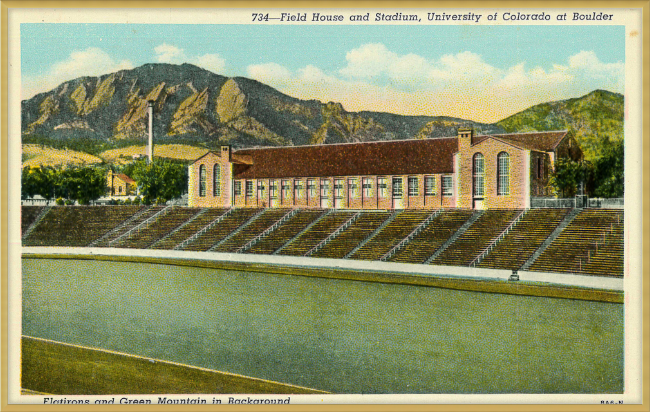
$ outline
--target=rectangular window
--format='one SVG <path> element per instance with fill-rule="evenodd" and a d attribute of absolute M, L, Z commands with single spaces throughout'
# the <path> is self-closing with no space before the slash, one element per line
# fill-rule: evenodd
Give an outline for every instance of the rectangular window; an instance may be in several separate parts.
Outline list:
<path fill-rule="evenodd" d="M 261 198 L 263 197 L 265 187 L 262 181 L 258 181 L 257 184 L 258 197 Z"/>
<path fill-rule="evenodd" d="M 379 197 L 385 198 L 388 194 L 387 185 L 387 178 L 383 177 L 379 177 L 378 180 L 378 189 Z"/>
<path fill-rule="evenodd" d="M 392 190 L 393 198 L 397 199 L 402 198 L 403 194 L 403 182 L 401 177 L 394 177 L 392 180 L 393 187 Z"/>
<path fill-rule="evenodd" d="M 349 179 L 348 182 L 348 188 L 349 196 L 350 198 L 354 198 L 358 197 L 358 186 L 357 179 Z"/>
<path fill-rule="evenodd" d="M 307 182 L 308 196 L 314 198 L 317 194 L 316 179 L 309 179 Z"/>
<path fill-rule="evenodd" d="M 277 180 L 271 180 L 270 183 L 270 197 L 273 198 L 277 198 L 278 192 Z"/>
<path fill-rule="evenodd" d="M 445 196 L 451 196 L 453 195 L 453 191 L 452 178 L 451 176 L 443 176 L 442 179 L 442 195 Z"/>
<path fill-rule="evenodd" d="M 334 184 L 334 197 L 339 199 L 343 198 L 343 179 L 335 179 Z"/>
<path fill-rule="evenodd" d="M 408 180 L 408 186 L 409 196 L 418 196 L 419 194 L 419 181 L 418 177 L 409 177 Z"/>
<path fill-rule="evenodd" d="M 436 181 L 435 176 L 426 176 L 425 179 L 425 195 L 429 196 L 433 196 L 437 194 L 437 192 Z"/>
<path fill-rule="evenodd" d="M 247 180 L 246 183 L 246 197 L 253 197 L 254 195 L 254 182 L 251 180 Z"/>
<path fill-rule="evenodd" d="M 300 180 L 294 180 L 294 197 L 297 198 L 302 198 L 303 196 L 303 182 Z"/>
<path fill-rule="evenodd" d="M 284 199 L 288 199 L 290 196 L 290 189 L 291 191 L 290 181 L 288 180 L 283 180 L 282 183 L 282 198 Z"/>
<path fill-rule="evenodd" d="M 206 166 L 204 165 L 200 165 L 199 170 L 199 196 L 204 197 L 206 196 L 207 190 L 207 177 Z"/>
<path fill-rule="evenodd" d="M 328 179 L 325 179 L 321 180 L 321 195 L 322 197 L 327 198 L 331 195 L 330 180 Z"/>
<path fill-rule="evenodd" d="M 242 193 L 242 186 L 241 181 L 235 181 L 234 184 L 234 195 L 236 196 L 240 196 Z"/>
<path fill-rule="evenodd" d="M 366 198 L 371 198 L 372 196 L 372 179 L 368 178 L 363 178 L 362 182 L 363 188 L 363 197 Z"/>

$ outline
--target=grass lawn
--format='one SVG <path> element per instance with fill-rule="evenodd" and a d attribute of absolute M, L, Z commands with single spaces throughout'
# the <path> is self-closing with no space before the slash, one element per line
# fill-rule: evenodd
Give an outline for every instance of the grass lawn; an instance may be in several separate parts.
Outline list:
<path fill-rule="evenodd" d="M 22 337 L 22 375 L 21 386 L 28 390 L 52 394 L 73 395 L 140 394 L 248 394 L 252 393 L 295 394 L 324 393 L 321 391 L 220 372 L 103 351 L 78 347 L 35 339 L 27 337 Z"/>

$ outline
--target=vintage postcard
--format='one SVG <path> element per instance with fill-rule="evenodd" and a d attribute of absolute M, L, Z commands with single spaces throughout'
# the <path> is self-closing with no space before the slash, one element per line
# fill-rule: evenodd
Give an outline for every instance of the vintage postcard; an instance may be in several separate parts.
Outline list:
<path fill-rule="evenodd" d="M 422 3 L 420 7 L 266 7 L 164 8 L 23 8 L 14 5 L 5 10 L 8 27 L 8 146 L 9 208 L 7 404 L 72 405 L 257 405 L 369 403 L 380 404 L 641 404 L 642 234 L 642 6 L 534 8 L 493 5 L 451 8 Z"/>

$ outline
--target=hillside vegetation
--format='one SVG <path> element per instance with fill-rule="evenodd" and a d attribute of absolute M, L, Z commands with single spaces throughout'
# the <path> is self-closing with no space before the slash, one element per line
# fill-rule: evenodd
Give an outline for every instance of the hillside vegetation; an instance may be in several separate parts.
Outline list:
<path fill-rule="evenodd" d="M 178 144 L 166 144 L 154 146 L 154 157 L 160 157 L 179 160 L 192 161 L 206 154 L 208 149 L 186 145 Z M 143 156 L 147 154 L 147 147 L 144 145 L 135 146 L 113 149 L 99 153 L 99 157 L 109 164 L 121 165 L 133 162 L 133 156 L 139 155 Z"/>
<path fill-rule="evenodd" d="M 520 132 L 558 130 L 566 129 L 573 132 L 584 153 L 587 160 L 595 160 L 602 156 L 608 144 L 623 141 L 624 135 L 624 99 L 623 95 L 602 90 L 596 90 L 582 97 L 540 104 L 513 115 L 496 123 L 508 132 Z"/>
<path fill-rule="evenodd" d="M 22 163 L 23 167 L 27 166 L 34 167 L 48 166 L 53 167 L 59 167 L 69 165 L 76 165 L 78 166 L 102 163 L 102 159 L 87 153 L 71 150 L 56 149 L 51 147 L 32 144 L 26 144 L 22 146 Z"/>

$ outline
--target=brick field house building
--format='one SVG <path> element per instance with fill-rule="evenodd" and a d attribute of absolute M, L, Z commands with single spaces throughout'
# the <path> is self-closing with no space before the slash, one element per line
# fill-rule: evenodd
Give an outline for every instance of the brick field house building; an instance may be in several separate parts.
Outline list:
<path fill-rule="evenodd" d="M 582 153 L 573 135 L 567 131 L 542 132 L 475 136 L 473 129 L 459 129 L 457 136 L 444 138 L 322 145 L 255 148 L 232 151 L 229 146 L 222 146 L 220 151 L 208 153 L 189 165 L 189 207 L 284 207 L 357 209 L 528 208 L 532 197 L 550 196 L 549 174 L 559 158 L 582 159 Z"/>

